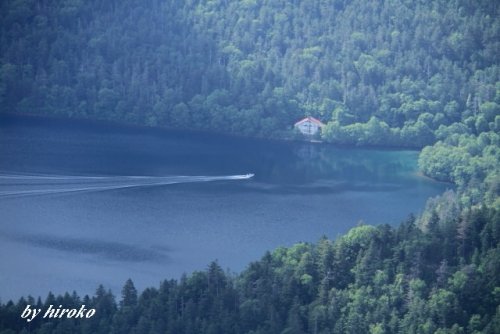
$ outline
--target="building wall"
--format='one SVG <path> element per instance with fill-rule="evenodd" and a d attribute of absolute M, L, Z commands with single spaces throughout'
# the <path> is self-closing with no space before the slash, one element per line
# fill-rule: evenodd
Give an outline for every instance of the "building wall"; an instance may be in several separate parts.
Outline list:
<path fill-rule="evenodd" d="M 306 135 L 314 135 L 318 132 L 320 128 L 317 124 L 310 121 L 305 121 L 297 126 L 300 132 Z"/>

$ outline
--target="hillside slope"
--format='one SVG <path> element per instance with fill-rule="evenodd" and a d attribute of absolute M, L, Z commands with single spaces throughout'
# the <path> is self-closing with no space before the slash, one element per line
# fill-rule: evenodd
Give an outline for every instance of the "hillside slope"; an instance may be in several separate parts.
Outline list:
<path fill-rule="evenodd" d="M 303 115 L 311 115 L 330 123 L 325 133 L 326 140 L 342 144 L 387 145 L 419 147 L 432 143 L 449 132 L 466 132 L 477 133 L 500 130 L 499 58 L 500 50 L 500 8 L 496 1 L 343 1 L 271 1 L 261 0 L 227 1 L 223 0 L 199 1 L 103 1 L 7 0 L 0 3 L 0 111 L 29 113 L 112 120 L 179 128 L 190 128 L 266 137 L 290 137 L 292 124 Z"/>

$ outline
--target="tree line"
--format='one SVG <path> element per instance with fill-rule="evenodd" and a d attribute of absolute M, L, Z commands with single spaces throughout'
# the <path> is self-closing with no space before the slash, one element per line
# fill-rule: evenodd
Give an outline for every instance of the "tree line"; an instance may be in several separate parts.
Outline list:
<path fill-rule="evenodd" d="M 481 0 L 423 1 L 389 0 L 382 1 L 306 0 L 284 1 L 250 0 L 149 0 L 101 1 L 8 0 L 0 2 L 0 111 L 109 120 L 175 128 L 188 128 L 271 138 L 297 138 L 291 124 L 307 114 L 325 121 L 323 140 L 343 145 L 422 147 L 418 165 L 425 175 L 456 184 L 457 188 L 429 201 L 422 215 L 410 218 L 398 226 L 358 226 L 336 240 L 324 238 L 313 244 L 303 243 L 269 252 L 236 275 L 225 273 L 215 261 L 206 269 L 137 293 L 132 281 L 126 282 L 119 300 L 102 286 L 91 296 L 49 294 L 45 300 L 28 297 L 0 304 L 0 333 L 32 332 L 37 333 L 474 333 L 497 333 L 500 329 L 500 162 L 499 6 L 496 1 Z M 83 304 L 98 310 L 92 319 L 36 320 L 28 326 L 19 316 L 27 304 L 43 306 L 62 304 L 70 308 Z"/>
<path fill-rule="evenodd" d="M 0 304 L 0 333 L 198 333 L 343 333 L 440 333 L 498 333 L 500 320 L 500 211 L 483 206 L 461 210 L 457 196 L 452 190 L 430 201 L 424 214 L 419 219 L 412 216 L 395 228 L 387 225 L 374 226 L 362 225 L 354 228 L 336 240 L 322 238 L 316 243 L 300 243 L 288 248 L 281 247 L 264 255 L 260 260 L 250 263 L 244 271 L 237 275 L 224 272 L 216 262 L 209 264 L 207 269 L 183 276 L 180 280 L 165 280 L 157 287 L 148 288 L 139 294 L 130 279 L 126 282 L 118 302 L 114 295 L 100 286 L 94 296 L 79 296 L 75 293 L 56 296 L 50 293 L 45 300 L 29 297 Z M 82 304 L 96 309 L 96 315 L 89 319 L 36 319 L 29 324 L 19 316 L 28 303 L 44 310 L 50 305 L 62 305 L 67 308 L 78 308 Z"/>
<path fill-rule="evenodd" d="M 285 1 L 253 0 L 238 1 L 216 0 L 150 0 L 102 1 L 6 0 L 0 6 L 0 111 L 110 120 L 174 128 L 191 128 L 251 136 L 293 138 L 292 125 L 302 116 L 311 115 L 329 124 L 322 137 L 329 142 L 353 145 L 388 145 L 420 148 L 433 143 L 447 133 L 478 133 L 500 130 L 499 56 L 500 9 L 495 1 L 484 0 L 422 1 L 331 1 L 309 0 Z"/>

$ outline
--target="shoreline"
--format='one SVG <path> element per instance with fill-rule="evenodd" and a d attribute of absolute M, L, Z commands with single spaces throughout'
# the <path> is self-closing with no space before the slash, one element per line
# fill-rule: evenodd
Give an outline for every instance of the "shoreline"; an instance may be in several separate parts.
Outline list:
<path fill-rule="evenodd" d="M 51 120 L 59 122 L 73 122 L 87 125 L 108 126 L 113 126 L 125 128 L 131 130 L 147 130 L 159 133 L 171 132 L 172 133 L 185 133 L 239 139 L 246 139 L 260 141 L 269 141 L 279 143 L 297 143 L 313 145 L 327 145 L 342 149 L 376 150 L 385 151 L 403 151 L 420 152 L 423 148 L 389 145 L 355 145 L 334 143 L 321 140 L 316 140 L 289 138 L 267 137 L 238 135 L 238 134 L 210 130 L 177 128 L 164 126 L 148 126 L 148 125 L 104 119 L 73 117 L 54 115 L 44 115 L 33 113 L 0 112 L 0 120 L 4 117 L 13 119 L 18 118 L 24 118 L 32 120 Z"/>
<path fill-rule="evenodd" d="M 456 186 L 453 182 L 449 181 L 446 181 L 435 179 L 423 173 L 422 171 L 418 170 L 414 175 L 420 178 L 422 178 L 438 183 L 445 184 L 449 185 Z"/>

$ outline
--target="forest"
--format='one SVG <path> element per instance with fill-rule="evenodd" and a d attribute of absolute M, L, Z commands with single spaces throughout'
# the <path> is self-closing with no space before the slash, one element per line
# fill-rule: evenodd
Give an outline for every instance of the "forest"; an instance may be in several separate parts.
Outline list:
<path fill-rule="evenodd" d="M 500 130 L 500 97 L 498 57 L 499 51 L 500 10 L 497 2 L 488 0 L 418 1 L 394 0 L 383 1 L 307 0 L 284 1 L 170 0 L 83 1 L 79 0 L 5 0 L 0 5 L 0 111 L 110 120 L 155 126 L 207 130 L 241 135 L 280 138 L 295 137 L 291 126 L 304 115 L 311 115 L 328 124 L 323 139 L 339 144 L 404 146 L 419 148 L 454 134 L 475 134 Z"/>
<path fill-rule="evenodd" d="M 429 202 L 425 214 L 418 218 L 411 216 L 397 227 L 361 225 L 334 241 L 324 238 L 314 244 L 299 243 L 289 248 L 282 247 L 267 253 L 259 260 L 251 263 L 238 275 L 224 272 L 217 262 L 210 263 L 205 270 L 186 275 L 179 280 L 164 280 L 159 287 L 150 287 L 139 294 L 131 280 L 125 282 L 119 302 L 111 292 L 100 285 L 94 296 L 80 296 L 75 292 L 57 296 L 50 293 L 44 300 L 27 297 L 14 302 L 10 301 L 0 305 L 0 333 L 170 333 L 174 334 L 275 333 L 433 333 L 437 334 L 482 333 L 497 334 L 500 326 L 500 211 L 483 206 L 462 210 L 455 192 L 450 191 Z M 83 304 L 96 310 L 96 315 L 89 319 L 50 319 L 36 318 L 29 324 L 19 316 L 28 304 L 44 309 L 51 305 L 63 305 L 67 308 L 78 308 Z"/>
<path fill-rule="evenodd" d="M 46 299 L 24 297 L 17 301 L 0 301 L 0 333 L 355 333 L 500 333 L 500 2 L 488 0 L 371 1 L 353 0 L 234 1 L 222 0 L 86 0 L 6 0 L 0 2 L 0 113 L 34 114 L 55 117 L 102 120 L 173 129 L 188 129 L 276 139 L 302 139 L 292 125 L 302 117 L 311 115 L 326 123 L 321 140 L 338 145 L 412 148 L 421 150 L 419 164 L 422 173 L 437 180 L 454 183 L 457 188 L 429 201 L 421 216 L 409 218 L 396 227 L 360 225 L 334 241 L 324 238 L 313 244 L 303 243 L 270 251 L 239 274 L 227 273 L 214 261 L 207 268 L 138 292 L 131 281 L 126 281 L 119 299 L 101 285 L 93 296 L 79 296 L 76 292 L 54 297 L 50 292 Z M 93 306 L 97 311 L 92 320 L 35 321 L 29 325 L 18 316 L 27 304 L 43 307 L 53 304 Z"/>

